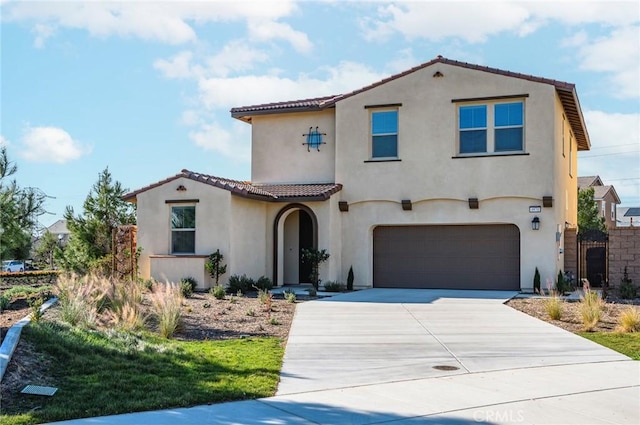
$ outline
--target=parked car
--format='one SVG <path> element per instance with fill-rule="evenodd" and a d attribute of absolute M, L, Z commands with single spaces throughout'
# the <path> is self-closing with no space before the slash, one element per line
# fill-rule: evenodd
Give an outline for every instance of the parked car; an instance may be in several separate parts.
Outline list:
<path fill-rule="evenodd" d="M 25 269 L 24 263 L 22 261 L 16 260 L 6 260 L 8 261 L 4 261 L 2 266 L 2 271 L 9 272 L 23 272 Z"/>

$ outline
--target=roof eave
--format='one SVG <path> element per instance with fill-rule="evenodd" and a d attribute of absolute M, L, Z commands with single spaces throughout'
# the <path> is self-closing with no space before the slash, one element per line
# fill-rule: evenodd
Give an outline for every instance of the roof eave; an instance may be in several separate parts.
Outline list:
<path fill-rule="evenodd" d="M 556 89 L 572 129 L 578 145 L 578 151 L 589 151 L 591 146 L 589 135 L 588 133 L 578 97 L 574 87 L 563 88 L 556 85 Z"/>
<path fill-rule="evenodd" d="M 235 118 L 246 122 L 250 122 L 252 116 L 269 115 L 287 113 L 305 112 L 309 112 L 320 111 L 326 108 L 315 106 L 306 106 L 304 107 L 280 108 L 269 109 L 265 109 L 252 111 L 240 111 L 234 112 L 232 109 L 231 114 L 232 118 Z"/>

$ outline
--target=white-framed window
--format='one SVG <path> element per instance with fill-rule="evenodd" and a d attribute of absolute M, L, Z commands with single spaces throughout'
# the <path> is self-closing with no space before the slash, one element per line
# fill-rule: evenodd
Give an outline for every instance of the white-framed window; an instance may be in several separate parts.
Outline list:
<path fill-rule="evenodd" d="M 398 158 L 398 109 L 388 109 L 386 110 L 372 110 L 370 115 L 371 117 L 371 158 L 379 159 L 380 158 Z"/>
<path fill-rule="evenodd" d="M 615 222 L 616 220 L 616 204 L 612 202 L 611 205 L 611 220 Z"/>
<path fill-rule="evenodd" d="M 524 101 L 509 101 L 507 102 L 497 102 L 482 104 L 459 105 L 458 110 L 458 151 L 460 155 L 472 154 L 520 152 L 524 152 Z"/>
<path fill-rule="evenodd" d="M 600 211 L 603 218 L 606 218 L 606 203 L 603 201 L 601 201 L 600 204 Z"/>
<path fill-rule="evenodd" d="M 195 254 L 196 214 L 196 209 L 195 205 L 175 205 L 171 207 L 171 254 Z"/>

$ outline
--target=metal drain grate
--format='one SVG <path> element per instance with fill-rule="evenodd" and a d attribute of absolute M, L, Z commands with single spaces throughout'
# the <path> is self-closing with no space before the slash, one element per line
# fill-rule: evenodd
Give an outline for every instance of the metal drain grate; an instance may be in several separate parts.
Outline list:
<path fill-rule="evenodd" d="M 436 365 L 438 366 L 433 366 L 433 369 L 444 371 L 451 371 L 458 370 L 459 368 L 454 366 L 442 365 Z"/>
<path fill-rule="evenodd" d="M 33 385 L 28 385 L 20 392 L 24 394 L 36 395 L 49 396 L 53 396 L 57 392 L 58 388 L 52 387 Z"/>

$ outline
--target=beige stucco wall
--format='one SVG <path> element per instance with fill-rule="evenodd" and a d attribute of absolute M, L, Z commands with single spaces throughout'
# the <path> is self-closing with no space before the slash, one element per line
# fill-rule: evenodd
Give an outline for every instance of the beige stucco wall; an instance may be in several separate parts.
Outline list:
<path fill-rule="evenodd" d="M 245 274 L 249 277 L 256 279 L 262 276 L 271 277 L 266 254 L 271 248 L 266 245 L 266 236 L 270 231 L 271 227 L 266 221 L 267 202 L 252 200 L 233 195 L 231 195 L 230 242 L 230 251 L 228 261 L 228 270 L 227 277 L 233 274 Z"/>
<path fill-rule="evenodd" d="M 252 157 L 251 180 L 255 183 L 307 183 L 334 182 L 335 152 L 335 132 L 334 113 L 333 108 L 325 111 L 306 113 L 293 113 L 277 115 L 259 115 L 252 118 Z M 324 144 L 320 146 L 320 151 L 313 149 L 308 150 L 303 144 L 307 139 L 302 135 L 308 133 L 310 126 L 314 129 L 317 125 L 319 132 L 327 134 L 323 138 Z"/>
<path fill-rule="evenodd" d="M 555 89 L 549 85 L 441 64 L 435 65 L 338 102 L 336 109 L 336 180 L 345 186 L 339 197 L 350 204 L 350 211 L 343 215 L 342 275 L 353 263 L 357 286 L 372 286 L 372 229 L 379 224 L 456 224 L 509 223 L 517 225 L 521 232 L 521 287 L 525 290 L 531 288 L 534 271 L 538 266 L 544 280 L 555 276 L 562 263 L 556 238 L 556 224 L 565 222 L 566 210 L 557 203 L 565 198 L 566 181 L 559 179 L 555 158 L 559 135 L 554 124 L 560 112 L 557 108 Z M 457 149 L 457 105 L 451 99 L 525 95 L 525 155 L 455 158 Z M 398 162 L 364 162 L 370 159 L 369 110 L 364 106 L 391 104 L 402 103 L 399 109 L 399 123 Z M 542 205 L 542 196 L 554 196 L 554 206 L 536 214 L 541 220 L 541 230 L 532 232 L 529 206 Z M 410 198 L 414 204 L 413 211 L 402 211 L 399 201 Z M 479 198 L 481 207 L 477 210 L 468 209 L 467 198 Z M 435 71 L 440 71 L 445 77 L 433 78 Z"/>
<path fill-rule="evenodd" d="M 137 195 L 138 246 L 142 248 L 139 264 L 141 276 L 173 281 L 189 276 L 196 277 L 201 288 L 209 287 L 211 283 L 204 270 L 204 260 L 177 261 L 181 256 L 172 259 L 170 249 L 171 234 L 170 225 L 171 207 L 181 205 L 196 205 L 196 219 L 195 254 L 203 256 L 208 255 L 218 249 L 228 259 L 230 252 L 231 193 L 227 191 L 185 178 L 180 178 Z M 152 255 L 164 257 L 155 259 L 153 263 L 157 268 L 152 270 L 150 258 Z M 181 185 L 185 187 L 186 191 L 177 191 L 176 188 Z"/>

